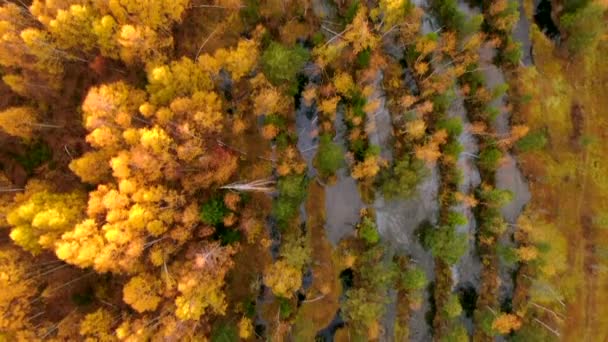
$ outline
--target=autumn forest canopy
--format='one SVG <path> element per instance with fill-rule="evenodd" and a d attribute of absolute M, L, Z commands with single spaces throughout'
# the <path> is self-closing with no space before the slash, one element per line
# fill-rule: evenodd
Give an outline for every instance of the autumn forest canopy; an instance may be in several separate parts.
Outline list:
<path fill-rule="evenodd" d="M 608 338 L 607 249 L 608 149 L 601 143 L 608 127 L 604 94 L 608 89 L 607 1 L 595 0 L 212 0 L 4 0 L 0 5 L 0 328 L 0 341 L 490 341 L 500 337 L 512 341 L 601 340 Z"/>

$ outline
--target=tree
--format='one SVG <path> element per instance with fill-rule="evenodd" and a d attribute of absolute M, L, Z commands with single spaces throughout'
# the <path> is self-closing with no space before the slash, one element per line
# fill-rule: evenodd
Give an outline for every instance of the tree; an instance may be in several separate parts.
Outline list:
<path fill-rule="evenodd" d="M 427 284 L 427 278 L 425 272 L 420 268 L 416 267 L 407 270 L 400 275 L 400 283 L 403 288 L 407 291 L 413 291 L 422 290 Z"/>
<path fill-rule="evenodd" d="M 262 68 L 265 76 L 275 85 L 279 85 L 283 83 L 292 84 L 296 80 L 296 76 L 300 71 L 309 58 L 309 53 L 303 48 L 299 46 L 292 48 L 288 48 L 276 42 L 272 42 L 264 51 L 261 58 Z"/>
<path fill-rule="evenodd" d="M 466 251 L 468 247 L 467 236 L 462 233 L 457 233 L 453 227 L 436 227 L 429 226 L 423 231 L 422 240 L 424 247 L 430 250 L 433 256 L 440 258 L 449 265 L 455 264 Z"/>
<path fill-rule="evenodd" d="M 365 241 L 367 243 L 371 245 L 377 244 L 380 240 L 380 236 L 377 230 L 376 224 L 371 217 L 367 216 L 363 216 L 361 222 L 357 225 L 358 233 L 358 237 Z"/>
<path fill-rule="evenodd" d="M 36 293 L 35 285 L 32 277 L 28 275 L 27 261 L 22 253 L 16 249 L 12 247 L 3 246 L 0 250 L 0 285 L 3 289 L 0 293 L 0 332 L 0 337 L 10 338 L 11 335 L 16 334 L 23 330 L 32 329 L 28 323 L 29 308 L 31 304 L 30 299 L 32 295 Z"/>
<path fill-rule="evenodd" d="M 169 29 L 171 24 L 177 22 L 181 22 L 182 15 L 189 5 L 190 0 L 178 0 L 169 2 L 161 0 L 144 0 L 140 1 L 130 0 L 109 0 L 108 7 L 113 17 L 121 24 L 134 22 L 143 24 L 154 30 L 160 31 Z"/>
<path fill-rule="evenodd" d="M 427 168 L 420 160 L 407 156 L 400 160 L 396 161 L 392 168 L 388 174 L 383 175 L 382 190 L 385 197 L 390 198 L 402 198 L 406 199 L 411 197 L 416 194 L 418 186 L 429 173 Z"/>
<path fill-rule="evenodd" d="M 508 334 L 512 331 L 517 330 L 521 327 L 522 323 L 520 318 L 513 314 L 506 313 L 502 313 L 493 320 L 492 325 L 492 329 L 496 330 L 501 334 Z"/>
<path fill-rule="evenodd" d="M 482 170 L 490 172 L 495 171 L 498 167 L 499 163 L 503 156 L 502 152 L 498 148 L 492 147 L 486 147 L 480 152 L 479 157 L 478 164 Z"/>
<path fill-rule="evenodd" d="M 302 270 L 292 266 L 286 260 L 282 259 L 273 263 L 269 269 L 264 274 L 264 282 L 271 290 L 277 296 L 288 298 L 292 298 L 294 293 L 301 287 L 302 279 Z"/>
<path fill-rule="evenodd" d="M 111 332 L 114 318 L 111 313 L 104 309 L 99 309 L 94 312 L 87 314 L 81 322 L 80 327 L 79 334 L 87 340 L 102 341 L 113 341 L 115 337 Z"/>
<path fill-rule="evenodd" d="M 443 307 L 442 310 L 443 313 L 447 319 L 454 319 L 461 315 L 462 312 L 462 308 L 457 295 L 451 294 L 446 302 Z"/>
<path fill-rule="evenodd" d="M 27 191 L 23 195 L 19 195 L 15 202 L 20 203 L 8 214 L 7 221 L 12 227 L 10 235 L 11 239 L 20 246 L 34 254 L 40 253 L 43 248 L 52 248 L 56 240 L 66 231 L 72 228 L 81 219 L 84 206 L 84 198 L 83 194 L 77 192 L 71 193 L 52 193 L 43 189 L 43 191 L 31 193 Z"/>
<path fill-rule="evenodd" d="M 30 107 L 23 106 L 21 107 L 12 107 L 0 112 L 0 127 L 7 133 L 11 135 L 23 138 L 28 140 L 32 138 L 33 132 L 35 128 L 38 115 L 35 109 Z"/>
<path fill-rule="evenodd" d="M 97 38 L 93 30 L 93 22 L 96 18 L 94 9 L 87 5 L 73 4 L 67 9 L 58 9 L 55 18 L 50 21 L 48 27 L 49 31 L 57 43 L 58 47 L 64 50 L 72 49 L 77 47 L 85 51 L 91 51 L 96 45 Z"/>
<path fill-rule="evenodd" d="M 331 136 L 328 134 L 324 134 L 320 136 L 318 150 L 315 159 L 315 165 L 321 176 L 326 177 L 334 175 L 337 170 L 344 165 L 344 154 L 341 147 L 337 144 L 333 142 Z"/>
<path fill-rule="evenodd" d="M 206 246 L 201 253 L 196 253 L 196 255 L 201 256 L 206 262 L 189 261 L 182 263 L 176 262 L 171 269 L 178 275 L 177 282 L 177 289 L 179 293 L 175 300 L 176 307 L 175 312 L 176 317 L 181 320 L 191 320 L 196 321 L 206 314 L 216 314 L 223 315 L 227 307 L 226 296 L 223 290 L 226 275 L 234 263 L 231 258 L 235 251 L 231 246 L 220 246 L 216 242 Z"/>
<path fill-rule="evenodd" d="M 179 97 L 190 96 L 199 91 L 207 91 L 211 90 L 213 85 L 209 75 L 189 58 L 183 57 L 180 60 L 174 61 L 167 65 L 161 65 L 148 69 L 148 84 L 146 88 L 150 96 L 150 102 L 154 105 L 160 106 L 169 104 L 172 100 Z"/>
<path fill-rule="evenodd" d="M 347 31 L 344 35 L 344 39 L 352 45 L 354 54 L 357 54 L 367 49 L 373 50 L 378 43 L 379 40 L 377 36 L 370 30 L 367 17 L 367 11 L 365 7 L 361 6 L 353 20 L 347 27 Z"/>
<path fill-rule="evenodd" d="M 151 274 L 147 273 L 142 273 L 130 279 L 123 289 L 123 300 L 137 311 L 141 313 L 147 311 L 155 311 L 161 299 L 159 295 L 161 282 Z"/>
<path fill-rule="evenodd" d="M 567 12 L 560 17 L 559 23 L 563 30 L 567 33 L 566 40 L 566 46 L 569 52 L 573 55 L 586 51 L 593 50 L 599 41 L 605 31 L 604 14 L 604 9 L 601 5 L 594 3 L 590 3 L 572 12 Z"/>
<path fill-rule="evenodd" d="M 110 165 L 110 155 L 105 151 L 94 151 L 86 153 L 79 158 L 71 161 L 69 165 L 70 170 L 76 174 L 82 181 L 87 183 L 96 184 L 108 179 L 111 174 Z"/>
<path fill-rule="evenodd" d="M 342 307 L 344 317 L 351 325 L 353 327 L 359 330 L 363 328 L 368 329 L 380 319 L 384 313 L 388 298 L 380 292 L 363 288 L 354 288 L 348 290 L 346 293 L 346 298 Z"/>

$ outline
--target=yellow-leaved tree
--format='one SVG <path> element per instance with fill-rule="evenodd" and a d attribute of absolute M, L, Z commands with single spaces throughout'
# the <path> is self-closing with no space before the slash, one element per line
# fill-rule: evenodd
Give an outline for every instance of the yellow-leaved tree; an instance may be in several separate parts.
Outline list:
<path fill-rule="evenodd" d="M 144 273 L 136 276 L 130 279 L 123 289 L 123 300 L 137 311 L 141 313 L 147 311 L 152 311 L 156 309 L 161 299 L 159 295 L 161 283 L 159 279 L 152 274 Z"/>
<path fill-rule="evenodd" d="M 35 109 L 27 106 L 22 106 L 20 107 L 12 107 L 0 112 L 0 128 L 8 134 L 26 139 L 31 139 L 35 128 L 38 115 Z"/>
<path fill-rule="evenodd" d="M 16 196 L 15 200 L 17 204 L 14 209 L 9 212 L 7 220 L 11 227 L 10 237 L 15 243 L 34 254 L 38 254 L 44 249 L 52 249 L 56 240 L 65 232 L 73 228 L 83 216 L 85 205 L 85 196 L 80 192 L 66 193 L 54 193 L 47 190 L 42 190 L 27 188 L 25 193 Z"/>

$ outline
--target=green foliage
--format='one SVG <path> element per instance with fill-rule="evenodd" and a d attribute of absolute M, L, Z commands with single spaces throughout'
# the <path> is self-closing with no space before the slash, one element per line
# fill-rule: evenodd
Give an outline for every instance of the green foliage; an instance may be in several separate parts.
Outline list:
<path fill-rule="evenodd" d="M 360 6 L 360 1 L 358 0 L 353 0 L 348 7 L 344 16 L 344 22 L 345 24 L 349 24 L 352 22 L 358 11 Z"/>
<path fill-rule="evenodd" d="M 333 142 L 329 134 L 324 134 L 320 136 L 319 146 L 315 161 L 315 165 L 321 176 L 326 177 L 334 175 L 337 170 L 344 165 L 344 154 L 341 147 L 337 144 Z"/>
<path fill-rule="evenodd" d="M 484 333 L 490 336 L 496 335 L 496 331 L 492 328 L 492 324 L 495 318 L 495 314 L 487 308 L 485 308 L 476 313 L 477 326 L 481 328 Z"/>
<path fill-rule="evenodd" d="M 260 21 L 260 9 L 259 0 L 244 0 L 244 6 L 246 7 L 241 8 L 240 13 L 240 17 L 247 26 L 253 26 Z"/>
<path fill-rule="evenodd" d="M 505 95 L 509 89 L 509 85 L 507 83 L 503 83 L 498 85 L 492 89 L 492 96 L 494 99 L 499 98 Z"/>
<path fill-rule="evenodd" d="M 591 3 L 572 12 L 568 12 L 560 17 L 560 25 L 568 34 L 566 40 L 566 45 L 569 52 L 574 55 L 586 51 L 594 49 L 606 29 L 606 26 L 603 18 L 604 10 L 600 5 Z"/>
<path fill-rule="evenodd" d="M 422 243 L 425 248 L 431 251 L 434 257 L 440 258 L 449 265 L 455 264 L 466 251 L 468 247 L 467 237 L 466 234 L 456 232 L 454 228 L 448 227 L 442 227 L 434 228 L 432 225 L 428 225 L 422 232 Z"/>
<path fill-rule="evenodd" d="M 451 325 L 448 332 L 443 335 L 440 340 L 442 342 L 468 342 L 469 338 L 468 333 L 465 327 L 461 323 Z"/>
<path fill-rule="evenodd" d="M 453 319 L 461 315 L 462 313 L 462 308 L 458 298 L 456 295 L 452 294 L 444 305 L 442 309 L 442 312 L 444 316 L 448 319 Z"/>
<path fill-rule="evenodd" d="M 363 239 L 366 243 L 371 244 L 375 244 L 379 242 L 380 238 L 375 222 L 369 217 L 365 216 L 362 220 L 357 226 L 359 238 Z"/>
<path fill-rule="evenodd" d="M 564 0 L 563 2 L 564 8 L 564 13 L 573 12 L 586 6 L 591 3 L 592 0 Z"/>
<path fill-rule="evenodd" d="M 462 121 L 460 117 L 453 117 L 449 118 L 443 119 L 438 122 L 437 123 L 437 129 L 445 129 L 449 135 L 450 136 L 455 138 L 459 137 L 463 130 Z"/>
<path fill-rule="evenodd" d="M 445 220 L 445 224 L 451 227 L 455 227 L 460 226 L 467 224 L 468 221 L 466 217 L 462 214 L 454 211 L 449 211 Z"/>
<path fill-rule="evenodd" d="M 32 175 L 36 168 L 51 160 L 52 156 L 52 150 L 48 145 L 41 141 L 37 141 L 27 147 L 23 155 L 13 155 L 13 158 L 24 168 L 28 175 Z"/>
<path fill-rule="evenodd" d="M 422 290 L 426 286 L 428 281 L 425 272 L 421 269 L 416 267 L 403 272 L 400 276 L 400 286 L 407 291 L 411 291 Z"/>
<path fill-rule="evenodd" d="M 479 155 L 478 166 L 484 171 L 491 172 L 495 171 L 498 167 L 499 162 L 503 155 L 500 149 L 493 147 L 489 147 L 483 149 Z"/>
<path fill-rule="evenodd" d="M 505 44 L 505 48 L 500 50 L 499 55 L 499 62 L 507 64 L 513 66 L 517 66 L 521 60 L 523 55 L 522 45 L 521 42 L 513 40 L 512 36 L 507 36 L 507 40 Z"/>
<path fill-rule="evenodd" d="M 210 200 L 203 204 L 201 208 L 200 217 L 201 221 L 205 223 L 210 225 L 217 226 L 223 223 L 223 218 L 228 214 L 229 210 L 225 205 L 223 200 L 220 198 L 215 198 Z"/>
<path fill-rule="evenodd" d="M 478 196 L 484 206 L 489 207 L 498 208 L 503 206 L 507 204 L 512 201 L 513 197 L 513 193 L 508 190 L 488 187 L 478 191 Z"/>
<path fill-rule="evenodd" d="M 519 257 L 515 249 L 514 248 L 502 245 L 498 245 L 497 248 L 497 254 L 503 263 L 507 265 L 512 266 L 519 262 Z"/>
<path fill-rule="evenodd" d="M 297 231 L 289 231 L 284 234 L 279 254 L 287 263 L 297 269 L 301 269 L 310 262 L 311 256 L 311 251 L 310 246 L 308 243 L 308 238 L 304 235 L 299 235 Z"/>
<path fill-rule="evenodd" d="M 464 148 L 462 144 L 461 144 L 456 140 L 452 140 L 447 143 L 443 145 L 442 145 L 441 149 L 443 153 L 443 154 L 451 156 L 456 159 L 457 159 L 460 154 L 464 151 Z"/>
<path fill-rule="evenodd" d="M 366 48 L 366 49 L 360 52 L 357 56 L 357 65 L 362 69 L 369 67 L 369 66 L 371 59 L 371 50 L 370 48 Z"/>
<path fill-rule="evenodd" d="M 543 149 L 546 145 L 548 141 L 545 131 L 541 130 L 537 130 L 539 131 L 530 132 L 525 136 L 516 142 L 515 146 L 519 151 L 524 152 L 534 151 Z"/>
<path fill-rule="evenodd" d="M 407 156 L 400 160 L 396 161 L 392 168 L 382 176 L 382 185 L 381 185 L 383 193 L 386 198 L 401 198 L 406 199 L 415 195 L 417 191 L 417 186 L 428 176 L 429 171 L 421 160 Z"/>
<path fill-rule="evenodd" d="M 285 83 L 292 84 L 296 81 L 297 75 L 304 65 L 308 60 L 310 56 L 308 51 L 301 46 L 297 46 L 293 48 L 286 47 L 276 42 L 271 42 L 268 48 L 262 53 L 261 61 L 264 74 L 273 84 L 278 85 Z"/>
<path fill-rule="evenodd" d="M 239 341 L 238 332 L 234 324 L 230 323 L 224 323 L 216 326 L 213 330 L 211 338 L 211 342 L 232 342 Z"/>
<path fill-rule="evenodd" d="M 305 175 L 290 175 L 285 177 L 281 177 L 278 182 L 277 187 L 279 194 L 273 204 L 273 215 L 278 221 L 280 226 L 285 227 L 286 223 L 296 215 L 299 206 L 306 197 L 306 191 L 308 182 Z"/>
<path fill-rule="evenodd" d="M 290 300 L 286 298 L 280 297 L 277 298 L 277 299 L 279 306 L 279 315 L 280 319 L 285 320 L 289 318 L 294 313 L 294 309 L 292 304 Z"/>
<path fill-rule="evenodd" d="M 457 0 L 432 0 L 432 7 L 436 13 L 443 25 L 445 25 L 448 29 L 456 31 L 460 33 L 462 32 L 464 33 L 465 24 L 467 20 L 465 15 L 459 10 Z"/>
<path fill-rule="evenodd" d="M 242 233 L 238 230 L 226 227 L 221 227 L 217 229 L 216 234 L 216 238 L 220 240 L 222 246 L 227 245 L 228 245 L 236 243 L 240 241 L 242 237 Z"/>
<path fill-rule="evenodd" d="M 381 318 L 384 314 L 388 298 L 385 293 L 380 293 L 377 291 L 370 291 L 364 288 L 355 288 L 347 291 L 345 300 L 342 308 L 343 312 L 343 316 L 347 322 L 357 329 L 368 327 Z"/>

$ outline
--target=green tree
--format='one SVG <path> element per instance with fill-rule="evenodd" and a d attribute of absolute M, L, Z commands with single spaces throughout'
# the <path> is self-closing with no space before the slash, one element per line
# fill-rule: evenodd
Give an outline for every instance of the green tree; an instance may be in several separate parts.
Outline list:
<path fill-rule="evenodd" d="M 369 216 L 364 216 L 361 222 L 357 226 L 358 232 L 358 236 L 366 242 L 371 245 L 378 243 L 380 239 L 380 236 L 377 230 L 376 224 Z"/>
<path fill-rule="evenodd" d="M 290 84 L 294 82 L 298 73 L 309 59 L 309 52 L 301 46 L 297 46 L 293 48 L 286 47 L 276 42 L 271 42 L 269 46 L 264 51 L 262 55 L 262 63 L 263 71 L 266 76 L 273 84 L 278 85 L 284 83 Z"/>
<path fill-rule="evenodd" d="M 402 198 L 406 199 L 411 197 L 416 194 L 417 187 L 429 173 L 429 171 L 421 160 L 407 156 L 407 157 L 397 161 L 389 172 L 383 175 L 382 188 L 384 196 L 388 198 Z"/>
<path fill-rule="evenodd" d="M 344 165 L 344 153 L 339 145 L 333 142 L 330 134 L 324 134 L 320 136 L 319 146 L 315 161 L 315 165 L 322 177 L 328 177 L 334 175 L 337 170 Z"/>
<path fill-rule="evenodd" d="M 596 46 L 606 29 L 606 25 L 604 19 L 604 9 L 598 4 L 590 3 L 585 6 L 578 9 L 572 12 L 567 12 L 560 17 L 560 27 L 567 33 L 566 40 L 566 46 L 569 52 L 574 55 L 586 51 L 593 50 Z"/>
<path fill-rule="evenodd" d="M 452 294 L 444 305 L 442 309 L 443 314 L 444 314 L 447 319 L 453 319 L 461 315 L 462 313 L 462 309 L 458 296 Z"/>
<path fill-rule="evenodd" d="M 466 251 L 468 246 L 467 238 L 466 234 L 456 232 L 454 228 L 445 226 L 435 228 L 430 225 L 423 230 L 422 238 L 423 246 L 431 251 L 434 257 L 437 257 L 441 259 L 449 265 L 455 264 Z"/>
<path fill-rule="evenodd" d="M 479 155 L 478 165 L 479 165 L 481 169 L 488 172 L 492 172 L 496 170 L 501 159 L 503 155 L 499 148 L 493 147 L 489 147 L 483 149 Z"/>
<path fill-rule="evenodd" d="M 410 291 L 420 290 L 424 288 L 428 281 L 425 272 L 421 269 L 417 267 L 409 269 L 400 275 L 400 286 L 404 288 L 405 290 Z"/>
<path fill-rule="evenodd" d="M 229 212 L 228 208 L 225 206 L 224 201 L 220 198 L 214 198 L 204 203 L 201 208 L 200 218 L 204 223 L 215 226 L 219 225 L 223 223 L 223 219 Z"/>
<path fill-rule="evenodd" d="M 530 132 L 524 137 L 517 141 L 515 145 L 519 151 L 523 152 L 527 152 L 531 151 L 540 150 L 544 148 L 548 142 L 546 134 L 544 131 L 539 130 L 539 131 Z"/>

